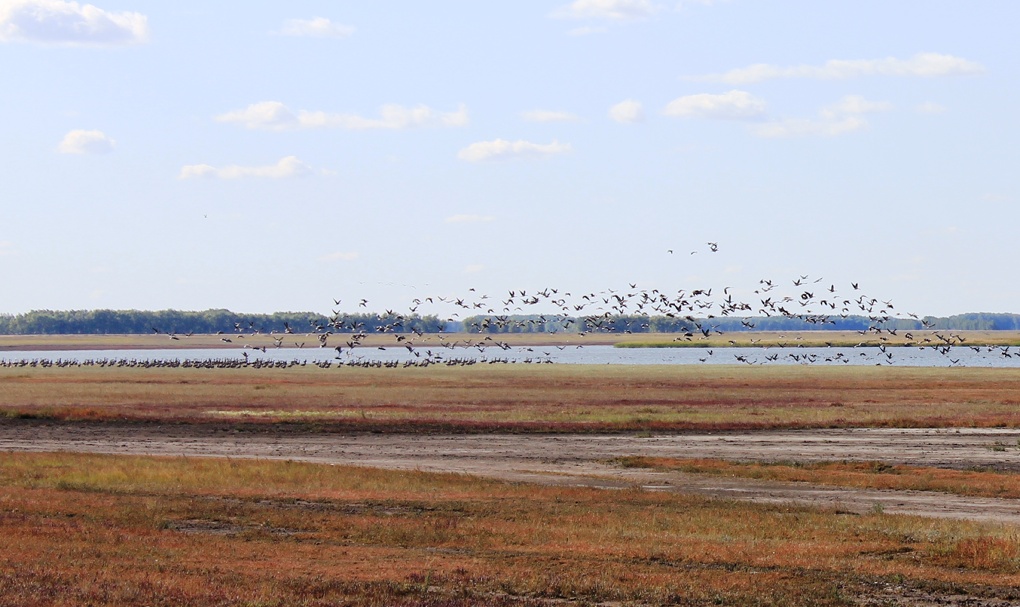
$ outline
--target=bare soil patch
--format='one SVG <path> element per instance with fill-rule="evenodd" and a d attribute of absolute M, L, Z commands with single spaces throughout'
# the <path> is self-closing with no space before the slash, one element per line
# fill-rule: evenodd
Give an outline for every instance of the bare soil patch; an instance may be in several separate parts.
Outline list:
<path fill-rule="evenodd" d="M 836 429 L 655 435 L 451 435 L 288 433 L 268 427 L 255 432 L 215 425 L 133 424 L 7 420 L 0 423 L 0 450 L 46 452 L 54 451 L 199 457 L 268 458 L 396 469 L 462 473 L 513 481 L 555 485 L 612 488 L 633 487 L 763 503 L 797 503 L 859 513 L 877 512 L 1020 524 L 1020 502 L 1015 500 L 958 496 L 932 492 L 848 489 L 799 483 L 713 477 L 678 472 L 628 468 L 612 463 L 615 458 L 630 456 L 802 462 L 845 460 L 963 469 L 1020 470 L 1020 429 Z"/>

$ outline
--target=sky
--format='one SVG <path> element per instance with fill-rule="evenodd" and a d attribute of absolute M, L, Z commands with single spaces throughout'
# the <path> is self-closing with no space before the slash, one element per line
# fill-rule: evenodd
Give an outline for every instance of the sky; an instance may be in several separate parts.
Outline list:
<path fill-rule="evenodd" d="M 310 311 L 400 307 L 417 298 L 552 287 L 577 293 L 635 286 L 667 292 L 715 286 L 752 301 L 761 279 L 785 283 L 803 276 L 848 289 L 851 281 L 903 311 L 940 316 L 969 312 L 1020 312 L 1020 283 L 1011 271 L 1018 254 L 1020 49 L 1015 36 L 1020 4 L 1010 1 L 908 0 L 642 0 L 371 2 L 297 0 L 285 3 L 101 0 L 95 5 L 55 0 L 0 0 L 0 314 L 45 309 L 229 309 L 239 312 Z"/>

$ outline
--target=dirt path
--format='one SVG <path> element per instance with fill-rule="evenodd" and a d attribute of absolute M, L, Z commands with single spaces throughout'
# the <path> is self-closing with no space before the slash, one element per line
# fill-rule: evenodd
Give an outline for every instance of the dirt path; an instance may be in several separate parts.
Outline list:
<path fill-rule="evenodd" d="M 612 465 L 609 460 L 625 455 L 775 461 L 861 460 L 956 468 L 983 466 L 1020 471 L 1020 431 L 987 429 L 934 430 L 918 429 L 867 429 L 676 435 L 645 437 L 626 435 L 518 435 L 278 434 L 234 432 L 187 426 L 144 426 L 31 422 L 0 422 L 0 451 L 49 451 L 287 459 L 388 468 L 464 473 L 515 481 L 561 485 L 618 488 L 640 486 L 650 490 L 673 491 L 765 503 L 798 503 L 864 513 L 879 508 L 885 512 L 1020 524 L 1020 500 L 964 497 L 928 492 L 843 489 L 806 484 L 715 477 L 625 468 Z"/>

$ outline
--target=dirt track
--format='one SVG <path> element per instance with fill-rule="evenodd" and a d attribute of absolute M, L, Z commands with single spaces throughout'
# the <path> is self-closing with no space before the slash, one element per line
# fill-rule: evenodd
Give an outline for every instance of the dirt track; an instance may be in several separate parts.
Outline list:
<path fill-rule="evenodd" d="M 970 429 L 951 430 L 885 429 L 830 430 L 678 435 L 643 437 L 628 435 L 510 435 L 292 434 L 233 432 L 193 426 L 145 426 L 7 421 L 0 424 L 0 451 L 48 451 L 288 459 L 389 468 L 464 473 L 514 481 L 611 488 L 638 486 L 651 490 L 674 491 L 766 503 L 799 503 L 862 512 L 880 508 L 885 512 L 1020 524 L 1020 500 L 963 497 L 927 492 L 842 489 L 805 484 L 712 477 L 624 468 L 612 465 L 610 459 L 626 455 L 776 461 L 860 460 L 965 469 L 978 466 L 1020 471 L 1020 430 Z"/>

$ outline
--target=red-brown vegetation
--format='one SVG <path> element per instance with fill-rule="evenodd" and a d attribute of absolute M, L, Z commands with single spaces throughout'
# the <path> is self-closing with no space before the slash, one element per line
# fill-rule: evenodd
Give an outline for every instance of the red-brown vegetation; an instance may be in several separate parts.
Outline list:
<path fill-rule="evenodd" d="M 284 462 L 65 455 L 0 455 L 0 594 L 3 604 L 186 605 L 537 605 L 549 600 L 586 603 L 617 601 L 646 604 L 841 605 L 889 584 L 932 593 L 953 589 L 1007 597 L 1020 582 L 1017 536 L 997 527 L 875 514 L 863 516 L 801 508 L 752 505 L 638 491 L 606 491 L 507 484 L 459 476 L 384 471 Z"/>
<path fill-rule="evenodd" d="M 886 464 L 881 462 L 829 462 L 807 463 L 779 462 L 735 462 L 713 459 L 682 459 L 629 456 L 619 459 L 618 463 L 626 467 L 645 467 L 699 474 L 773 480 L 866 489 L 932 491 L 972 496 L 1020 499 L 1020 475 L 1009 472 L 966 470 Z"/>
<path fill-rule="evenodd" d="M 291 368 L 287 369 L 0 369 L 0 416 L 79 420 L 178 421 L 192 423 L 272 423 L 299 428 L 409 432 L 564 432 L 661 431 L 833 427 L 1019 427 L 1020 419 L 1020 372 L 1014 369 L 972 369 L 777 367 L 632 367 L 545 366 L 492 368 L 350 369 Z"/>

